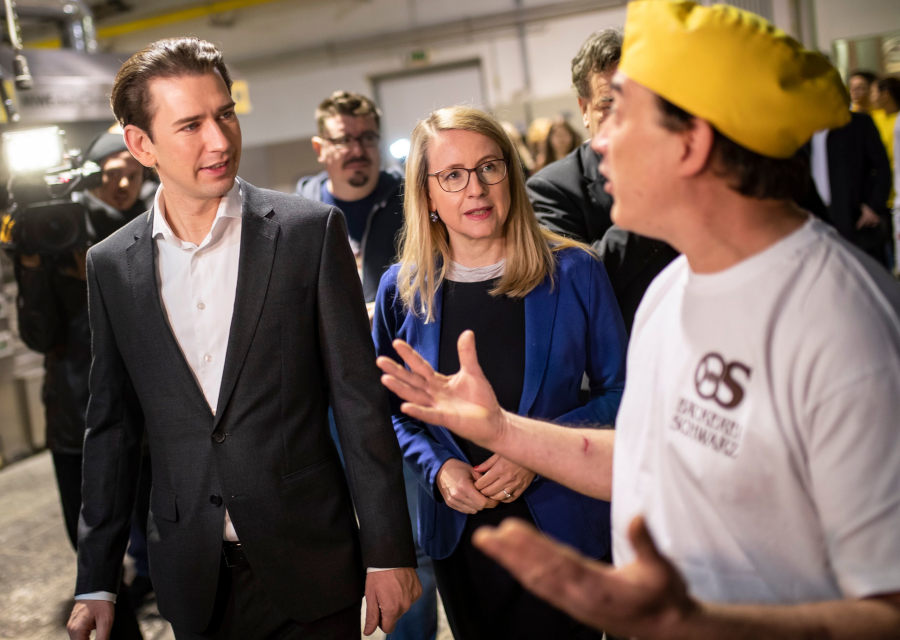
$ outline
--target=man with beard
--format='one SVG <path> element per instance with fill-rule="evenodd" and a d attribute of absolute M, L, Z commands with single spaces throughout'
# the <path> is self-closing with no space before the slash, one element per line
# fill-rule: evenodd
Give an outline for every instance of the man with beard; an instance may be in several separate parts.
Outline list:
<path fill-rule="evenodd" d="M 297 194 L 341 208 L 346 218 L 350 243 L 355 255 L 363 283 L 364 294 L 370 318 L 374 308 L 374 301 L 381 275 L 396 258 L 396 238 L 403 224 L 402 174 L 396 170 L 381 170 L 379 149 L 380 111 L 375 103 L 366 96 L 345 91 L 335 91 L 319 105 L 316 111 L 318 135 L 312 138 L 313 148 L 325 170 L 316 175 L 303 178 L 297 183 Z M 417 571 L 422 587 L 422 595 L 401 619 L 393 633 L 389 637 L 393 640 L 429 640 L 435 638 L 437 626 L 437 598 L 431 558 L 416 543 Z M 403 465 L 407 504 L 412 522 L 416 523 L 416 477 Z"/>
<path fill-rule="evenodd" d="M 298 182 L 296 192 L 305 197 L 338 207 L 346 217 L 350 243 L 360 268 L 365 299 L 370 310 L 374 301 L 380 277 L 396 256 L 396 237 L 403 224 L 402 175 L 397 171 L 381 169 L 379 150 L 380 111 L 372 100 L 362 95 L 345 91 L 336 91 L 323 101 L 316 110 L 318 135 L 312 138 L 313 148 L 325 170 L 316 175 L 303 178 Z"/>

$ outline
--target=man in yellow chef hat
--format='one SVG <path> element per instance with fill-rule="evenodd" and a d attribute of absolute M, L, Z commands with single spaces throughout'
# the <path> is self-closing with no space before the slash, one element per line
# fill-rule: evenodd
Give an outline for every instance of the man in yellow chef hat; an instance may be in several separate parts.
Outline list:
<path fill-rule="evenodd" d="M 502 412 L 479 369 L 471 332 L 460 337 L 460 372 L 449 378 L 435 373 L 408 346 L 395 344 L 410 370 L 381 357 L 384 384 L 408 401 L 402 409 L 416 418 L 442 425 L 537 472 L 591 495 L 612 500 L 615 568 L 589 560 L 514 521 L 477 533 L 477 544 L 539 595 L 583 621 L 618 635 L 645 638 L 900 638 L 900 288 L 885 271 L 791 202 L 810 174 L 802 148 L 815 131 L 842 126 L 849 118 L 847 94 L 837 73 L 822 55 L 809 51 L 759 17 L 732 7 L 657 0 L 639 0 L 628 4 L 622 62 L 613 81 L 615 109 L 594 141 L 613 198 L 612 221 L 628 230 L 664 240 L 683 254 L 656 278 L 638 308 L 628 355 L 628 379 L 615 430 L 565 429 Z"/>

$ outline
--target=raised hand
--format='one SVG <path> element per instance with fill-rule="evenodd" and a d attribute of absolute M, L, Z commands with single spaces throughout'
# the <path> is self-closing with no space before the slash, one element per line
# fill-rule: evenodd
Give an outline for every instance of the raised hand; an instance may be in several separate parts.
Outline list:
<path fill-rule="evenodd" d="M 571 548 L 553 541 L 522 521 L 510 518 L 497 527 L 482 527 L 473 535 L 473 543 L 507 569 L 529 590 L 584 623 L 617 635 L 647 638 L 660 637 L 698 610 L 698 604 L 689 597 L 684 580 L 671 563 L 658 552 L 643 518 L 637 517 L 630 524 L 628 534 L 637 556 L 633 562 L 619 569 L 581 555 Z"/>
<path fill-rule="evenodd" d="M 380 356 L 376 362 L 383 372 L 382 383 L 406 402 L 401 405 L 401 410 L 412 417 L 433 424 L 444 426 L 465 438 L 491 449 L 491 442 L 500 436 L 504 427 L 504 413 L 478 363 L 473 331 L 465 331 L 459 336 L 458 345 L 460 369 L 456 374 L 449 376 L 438 373 L 403 340 L 395 340 L 392 344 L 398 354 L 408 366 L 408 370 L 388 357 Z"/>

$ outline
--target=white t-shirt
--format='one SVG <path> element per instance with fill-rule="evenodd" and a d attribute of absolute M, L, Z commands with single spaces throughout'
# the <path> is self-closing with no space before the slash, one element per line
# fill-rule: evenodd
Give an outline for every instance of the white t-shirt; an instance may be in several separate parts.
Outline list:
<path fill-rule="evenodd" d="M 725 602 L 792 603 L 900 591 L 900 286 L 880 267 L 848 245 L 818 220 L 813 220 L 764 251 L 724 271 L 706 275 L 693 274 L 682 255 L 652 283 L 638 311 L 628 355 L 626 388 L 617 421 L 612 504 L 614 557 L 619 566 L 634 557 L 625 533 L 632 517 L 643 513 L 660 549 L 683 572 L 693 595 L 704 600 Z"/>

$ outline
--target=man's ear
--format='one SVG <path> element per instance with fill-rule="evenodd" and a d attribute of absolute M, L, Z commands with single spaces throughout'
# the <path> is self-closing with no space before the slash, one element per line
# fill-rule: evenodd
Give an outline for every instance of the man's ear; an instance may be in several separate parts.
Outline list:
<path fill-rule="evenodd" d="M 142 129 L 134 125 L 129 124 L 124 128 L 123 133 L 127 148 L 139 163 L 146 167 L 151 168 L 155 167 L 157 162 L 155 151 L 155 147 L 149 135 Z"/>
<path fill-rule="evenodd" d="M 322 158 L 323 140 L 318 136 L 312 136 L 311 141 L 312 147 L 317 158 L 318 162 L 323 163 L 324 161 L 323 156 Z"/>
<path fill-rule="evenodd" d="M 693 118 L 692 125 L 682 132 L 683 148 L 681 162 L 681 175 L 686 176 L 700 175 L 710 164 L 715 133 L 711 125 L 706 121 L 700 118 Z"/>
<path fill-rule="evenodd" d="M 589 102 L 588 100 L 579 96 L 577 100 L 581 112 L 583 124 L 585 128 L 590 130 L 590 119 L 588 114 L 588 110 Z"/>

